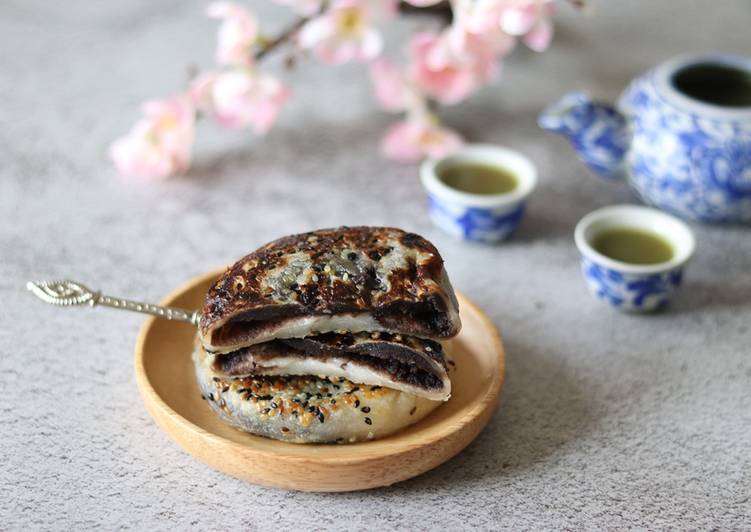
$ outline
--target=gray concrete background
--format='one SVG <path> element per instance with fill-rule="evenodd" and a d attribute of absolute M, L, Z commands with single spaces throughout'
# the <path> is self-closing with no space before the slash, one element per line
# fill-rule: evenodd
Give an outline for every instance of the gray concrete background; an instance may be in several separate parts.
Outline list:
<path fill-rule="evenodd" d="M 415 167 L 390 164 L 376 153 L 377 140 L 391 119 L 374 108 L 361 65 L 333 69 L 308 63 L 287 76 L 297 94 L 276 128 L 263 140 L 201 124 L 194 170 L 185 178 L 140 187 L 117 178 L 105 156 L 106 145 L 132 125 L 140 100 L 170 93 L 183 84 L 187 64 L 210 65 L 216 24 L 203 17 L 201 1 L 53 2 L 9 0 L 0 5 L 0 213 L 0 384 L 0 528 L 7 529 L 439 529 L 751 528 L 751 236 L 747 228 L 695 227 L 699 246 L 681 295 L 669 312 L 649 317 L 617 315 L 588 297 L 580 276 L 571 230 L 579 217 L 602 205 L 633 200 L 626 186 L 599 182 L 582 167 L 563 140 L 541 132 L 534 124 L 538 109 L 568 89 L 585 87 L 599 97 L 615 98 L 628 80 L 656 62 L 682 52 L 720 50 L 751 54 L 751 2 L 599 2 L 589 17 L 562 6 L 554 48 L 541 56 L 519 49 L 506 63 L 502 82 L 443 115 L 472 140 L 505 144 L 524 151 L 540 165 L 541 181 L 519 235 L 501 247 L 468 246 L 443 235 L 429 225 Z M 22 287 L 28 278 L 74 277 L 116 295 L 155 301 L 191 277 L 233 260 L 281 234 L 340 224 L 395 224 L 426 235 L 443 251 L 454 284 L 482 306 L 503 331 L 508 352 L 508 374 L 500 408 L 480 437 L 455 459 L 427 474 L 391 488 L 352 494 L 300 494 L 256 487 L 215 472 L 185 454 L 153 424 L 140 402 L 133 375 L 132 350 L 141 317 L 105 310 L 60 310 L 35 301 Z M 276 27 L 283 25 L 282 12 L 259 0 L 249 3 Z M 405 28 L 391 28 L 388 36 L 396 43 Z"/>

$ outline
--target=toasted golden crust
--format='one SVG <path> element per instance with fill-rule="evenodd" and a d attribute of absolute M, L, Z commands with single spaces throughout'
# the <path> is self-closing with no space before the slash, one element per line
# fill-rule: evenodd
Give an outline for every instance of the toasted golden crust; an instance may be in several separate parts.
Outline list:
<path fill-rule="evenodd" d="M 354 332 L 380 330 L 431 338 L 445 338 L 455 335 L 460 327 L 456 299 L 443 266 L 443 261 L 435 247 L 422 237 L 393 228 L 377 227 L 342 227 L 289 236 L 269 243 L 238 261 L 209 289 L 200 320 L 201 341 L 208 351 L 224 352 L 279 337 L 299 337 L 318 332 L 345 330 Z"/>

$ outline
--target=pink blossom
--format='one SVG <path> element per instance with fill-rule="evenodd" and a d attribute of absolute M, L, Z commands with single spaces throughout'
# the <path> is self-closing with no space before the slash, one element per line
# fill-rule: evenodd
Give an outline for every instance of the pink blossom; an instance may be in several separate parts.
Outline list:
<path fill-rule="evenodd" d="M 514 37 L 500 30 L 497 11 L 488 11 L 490 2 L 498 4 L 504 0 L 481 0 L 477 1 L 469 0 L 454 0 L 454 19 L 450 27 L 444 32 L 443 37 L 449 44 L 448 49 L 458 57 L 464 60 L 485 60 L 489 58 L 496 59 L 500 56 L 505 56 L 513 50 L 515 43 Z"/>
<path fill-rule="evenodd" d="M 458 18 L 453 25 L 444 31 L 440 38 L 441 43 L 433 48 L 430 55 L 427 59 L 430 67 L 436 69 L 440 69 L 446 66 L 451 66 L 473 72 L 478 85 L 496 77 L 500 68 L 500 59 L 511 51 L 516 43 L 514 38 L 498 30 L 490 32 L 480 33 L 471 32 Z"/>
<path fill-rule="evenodd" d="M 224 65 L 247 65 L 251 63 L 251 48 L 258 38 L 259 31 L 257 20 L 253 14 L 240 5 L 228 2 L 214 2 L 208 6 L 207 11 L 208 16 L 223 20 L 218 33 L 218 43 L 215 55 L 217 63 Z"/>
<path fill-rule="evenodd" d="M 555 9 L 554 0 L 514 0 L 501 12 L 500 23 L 502 30 L 511 35 L 520 35 L 527 46 L 536 51 L 540 52 L 546 50 L 550 44 L 553 34 L 553 29 L 551 19 Z"/>
<path fill-rule="evenodd" d="M 300 14 L 306 16 L 311 16 L 319 12 L 322 4 L 322 0 L 276 0 L 277 3 L 290 7 Z"/>
<path fill-rule="evenodd" d="M 494 31 L 498 31 L 500 28 L 499 18 L 503 3 L 508 0 L 484 0 L 468 1 L 462 0 L 455 10 L 461 18 L 463 26 L 470 32 L 482 34 Z"/>
<path fill-rule="evenodd" d="M 381 149 L 384 156 L 394 160 L 406 162 L 415 162 L 424 157 L 439 158 L 459 148 L 463 142 L 460 136 L 452 130 L 440 127 L 432 117 L 424 117 L 417 119 L 410 119 L 399 122 L 390 127 L 382 140 Z"/>
<path fill-rule="evenodd" d="M 333 64 L 339 64 L 352 60 L 367 61 L 379 55 L 383 46 L 383 40 L 380 34 L 372 24 L 375 20 L 395 14 L 396 8 L 396 0 L 334 0 L 330 8 L 324 13 L 305 24 L 299 34 L 299 43 L 301 47 L 313 50 L 322 61 Z"/>
<path fill-rule="evenodd" d="M 406 84 L 399 66 L 387 59 L 383 58 L 378 58 L 370 64 L 370 73 L 374 86 L 376 99 L 383 109 L 389 111 L 399 111 L 407 108 L 409 97 L 409 89 Z"/>
<path fill-rule="evenodd" d="M 290 99 L 291 91 L 277 79 L 259 72 L 251 68 L 238 68 L 218 73 L 205 73 L 195 79 L 191 87 L 191 94 L 197 105 L 226 127 L 237 128 L 251 126 L 256 134 L 263 135 L 270 129 L 277 119 L 283 105 Z"/>
<path fill-rule="evenodd" d="M 472 61 L 461 61 L 451 50 L 447 40 L 434 33 L 417 33 L 410 42 L 410 61 L 409 72 L 411 77 L 420 89 L 428 95 L 445 104 L 451 104 L 459 102 L 465 98 L 476 89 L 481 77 Z M 487 68 L 484 64 L 483 69 Z"/>
<path fill-rule="evenodd" d="M 496 76 L 500 67 L 500 58 L 508 54 L 514 47 L 515 38 L 501 31 L 497 16 L 489 23 L 484 12 L 485 4 L 482 0 L 454 0 L 452 3 L 454 18 L 451 25 L 440 33 L 423 32 L 415 35 L 410 43 L 411 59 L 410 75 L 419 89 L 440 102 L 447 104 L 456 103 L 466 98 L 480 86 Z"/>
<path fill-rule="evenodd" d="M 180 95 L 168 100 L 145 102 L 142 107 L 143 116 L 126 135 L 117 140 L 111 145 L 109 153 L 119 172 L 124 175 L 151 178 L 161 178 L 184 172 L 189 168 L 195 136 L 195 109 L 190 99 L 185 95 Z"/>
<path fill-rule="evenodd" d="M 189 90 L 189 95 L 194 104 L 197 109 L 208 112 L 213 112 L 213 91 L 214 83 L 219 75 L 217 71 L 200 72 L 190 83 Z"/>
<path fill-rule="evenodd" d="M 551 20 L 548 16 L 538 19 L 538 20 L 529 32 L 522 37 L 523 42 L 531 49 L 537 52 L 543 52 L 549 47 L 553 37 L 553 25 Z"/>
<path fill-rule="evenodd" d="M 480 0 L 468 7 L 468 27 L 472 32 L 487 34 L 497 27 L 507 35 L 521 38 L 531 49 L 540 52 L 548 48 L 553 37 L 553 28 L 551 18 L 555 10 L 554 0 Z"/>

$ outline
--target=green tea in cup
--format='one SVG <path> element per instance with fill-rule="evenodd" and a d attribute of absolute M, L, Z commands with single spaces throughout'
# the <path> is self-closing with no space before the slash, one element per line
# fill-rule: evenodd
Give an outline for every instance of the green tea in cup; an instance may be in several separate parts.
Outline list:
<path fill-rule="evenodd" d="M 518 181 L 513 172 L 500 166 L 480 162 L 462 161 L 457 161 L 440 168 L 438 178 L 451 188 L 470 194 L 485 195 L 496 195 L 509 193 L 518 187 Z"/>
<path fill-rule="evenodd" d="M 581 254 L 581 269 L 588 289 L 593 296 L 620 311 L 629 312 L 651 312 L 663 307 L 672 297 L 682 282 L 685 265 L 694 253 L 696 242 L 690 228 L 678 218 L 653 208 L 635 205 L 614 205 L 598 209 L 586 215 L 577 223 L 574 233 L 574 240 Z"/>
<path fill-rule="evenodd" d="M 428 197 L 430 218 L 440 228 L 452 235 L 463 239 L 488 243 L 496 243 L 506 239 L 516 230 L 523 218 L 527 199 L 536 186 L 537 174 L 534 164 L 521 153 L 505 147 L 486 144 L 466 144 L 455 151 L 440 158 L 426 158 L 420 168 L 420 178 Z"/>
<path fill-rule="evenodd" d="M 604 230 L 593 238 L 592 245 L 597 252 L 614 260 L 630 264 L 645 265 L 657 264 L 669 261 L 674 257 L 674 251 L 670 243 L 656 233 L 643 229 L 627 227 L 617 227 Z"/>

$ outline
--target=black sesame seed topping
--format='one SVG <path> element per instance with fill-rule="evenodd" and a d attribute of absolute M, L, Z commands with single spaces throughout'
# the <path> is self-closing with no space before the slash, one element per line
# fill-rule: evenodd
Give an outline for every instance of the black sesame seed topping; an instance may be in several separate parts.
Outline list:
<path fill-rule="evenodd" d="M 323 412 L 321 412 L 320 409 L 317 415 L 318 419 L 321 422 L 319 423 L 324 423 L 325 418 Z"/>
<path fill-rule="evenodd" d="M 208 398 L 212 401 L 216 400 L 214 398 L 214 397 L 213 393 L 209 393 Z"/>
<path fill-rule="evenodd" d="M 222 389 L 222 393 L 226 393 L 229 389 L 230 388 L 229 385 L 225 385 Z"/>
<path fill-rule="evenodd" d="M 336 404 L 336 399 L 331 398 L 333 399 L 330 400 L 331 404 Z"/>
<path fill-rule="evenodd" d="M 357 258 L 357 254 L 353 252 L 349 252 L 347 256 L 347 258 L 351 261 L 355 261 Z"/>
<path fill-rule="evenodd" d="M 371 425 L 372 425 L 372 421 L 371 418 L 367 417 L 365 417 L 364 420 L 366 424 Z"/>
<path fill-rule="evenodd" d="M 410 409 L 409 415 L 413 415 L 415 412 L 417 408 L 415 405 L 411 410 Z"/>
<path fill-rule="evenodd" d="M 261 400 L 267 401 L 272 399 L 274 397 L 271 395 L 264 395 L 262 396 L 258 396 L 258 399 Z"/>
<path fill-rule="evenodd" d="M 379 386 L 372 386 L 371 389 L 371 391 L 376 391 L 381 389 L 383 387 Z"/>
<path fill-rule="evenodd" d="M 355 408 L 358 408 L 360 406 L 360 402 L 359 399 L 356 399 L 355 402 Z"/>
<path fill-rule="evenodd" d="M 220 378 L 218 377 L 213 377 L 214 382 L 219 382 L 220 380 Z"/>
<path fill-rule="evenodd" d="M 278 407 L 277 403 L 272 401 L 270 404 L 271 408 L 273 409 L 277 409 Z"/>
<path fill-rule="evenodd" d="M 289 432 L 289 428 L 283 426 L 282 428 L 281 426 L 281 431 L 284 432 L 284 433 Z"/>
<path fill-rule="evenodd" d="M 262 410 L 262 414 L 264 414 L 264 415 L 269 413 L 270 412 L 270 408 L 267 407 Z"/>
<path fill-rule="evenodd" d="M 203 395 L 201 395 L 201 399 L 204 400 L 206 400 L 206 397 Z"/>
<path fill-rule="evenodd" d="M 367 406 L 363 406 L 361 409 L 362 412 L 365 413 L 369 413 L 371 409 Z"/>

